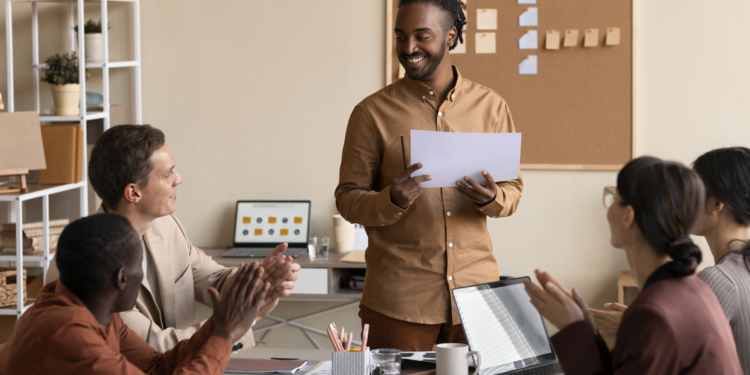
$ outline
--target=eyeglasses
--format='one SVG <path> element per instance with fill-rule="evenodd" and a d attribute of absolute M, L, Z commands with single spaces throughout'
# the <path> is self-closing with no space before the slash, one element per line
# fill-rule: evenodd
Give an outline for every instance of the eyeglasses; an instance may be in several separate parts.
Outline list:
<path fill-rule="evenodd" d="M 605 208 L 609 209 L 613 205 L 615 201 L 621 201 L 617 188 L 613 186 L 608 186 L 604 188 L 603 195 L 603 203 Z"/>

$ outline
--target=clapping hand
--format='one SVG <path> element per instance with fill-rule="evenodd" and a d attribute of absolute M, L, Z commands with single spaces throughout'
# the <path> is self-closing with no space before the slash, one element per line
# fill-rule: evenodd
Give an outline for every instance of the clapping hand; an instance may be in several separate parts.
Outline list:
<path fill-rule="evenodd" d="M 522 280 L 527 292 L 531 298 L 531 303 L 540 313 L 545 318 L 556 327 L 561 330 L 571 324 L 586 319 L 594 327 L 594 322 L 589 313 L 589 309 L 582 297 L 577 293 L 574 288 L 571 294 L 558 282 L 547 273 L 536 270 L 537 279 L 543 287 L 542 289 L 529 280 Z"/>
<path fill-rule="evenodd" d="M 238 271 L 224 297 L 213 287 L 207 288 L 214 306 L 212 320 L 215 328 L 213 335 L 227 340 L 233 343 L 246 334 L 256 319 L 270 285 L 263 282 L 263 269 L 256 261 L 249 265 L 243 264 L 239 267 Z"/>
<path fill-rule="evenodd" d="M 590 312 L 596 324 L 596 328 L 603 337 L 615 338 L 621 322 L 623 313 L 627 308 L 627 306 L 617 303 L 606 303 L 605 306 L 609 310 L 603 310 L 589 309 Z"/>

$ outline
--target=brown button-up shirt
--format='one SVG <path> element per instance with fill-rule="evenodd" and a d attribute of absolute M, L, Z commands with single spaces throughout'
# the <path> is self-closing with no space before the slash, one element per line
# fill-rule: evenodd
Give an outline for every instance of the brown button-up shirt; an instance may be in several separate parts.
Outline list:
<path fill-rule="evenodd" d="M 406 163 L 410 165 L 410 130 L 486 133 L 515 131 L 510 112 L 505 101 L 493 90 L 462 78 L 455 66 L 456 84 L 442 104 L 429 86 L 406 77 L 384 88 L 365 99 L 355 107 L 348 123 L 340 170 L 340 181 L 335 193 L 338 210 L 346 220 L 365 225 L 369 239 L 366 255 L 367 269 L 362 304 L 391 318 L 422 324 L 461 323 L 451 295 L 452 288 L 499 280 L 498 270 L 485 218 L 510 216 L 517 208 L 523 187 L 521 178 L 497 183 L 498 190 L 496 200 L 480 208 L 455 188 L 427 188 L 406 211 L 392 203 L 390 197 L 390 184 L 395 177 L 404 171 L 400 136 L 404 136 Z"/>

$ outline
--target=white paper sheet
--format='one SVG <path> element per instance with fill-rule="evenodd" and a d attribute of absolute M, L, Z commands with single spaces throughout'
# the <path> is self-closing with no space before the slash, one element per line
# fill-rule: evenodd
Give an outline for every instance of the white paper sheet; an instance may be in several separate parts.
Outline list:
<path fill-rule="evenodd" d="M 480 172 L 487 170 L 496 182 L 510 180 L 518 178 L 520 163 L 521 139 L 521 133 L 466 133 L 411 130 L 411 163 L 423 163 L 423 168 L 415 172 L 414 176 L 431 174 L 434 180 L 421 183 L 422 188 L 439 187 L 455 187 L 457 181 L 463 181 L 465 175 L 480 183 L 486 183 Z"/>
<path fill-rule="evenodd" d="M 537 74 L 537 55 L 528 55 L 519 65 L 519 74 L 523 75 L 526 74 Z"/>
<path fill-rule="evenodd" d="M 450 50 L 450 53 L 455 54 L 465 54 L 466 52 L 466 39 L 467 37 L 465 33 L 463 36 L 464 40 L 464 44 L 459 41 L 453 50 Z"/>
<path fill-rule="evenodd" d="M 325 361 L 325 362 L 314 370 L 310 372 L 307 373 L 307 375 L 331 375 L 332 373 L 332 361 Z"/>
<path fill-rule="evenodd" d="M 519 17 L 519 26 L 538 26 L 538 7 L 528 7 Z"/>
<path fill-rule="evenodd" d="M 529 30 L 523 34 L 519 40 L 519 49 L 538 49 L 538 41 L 537 30 Z"/>
<path fill-rule="evenodd" d="M 494 32 L 487 32 L 483 33 L 476 33 L 475 46 L 475 52 L 478 54 L 492 54 L 496 53 L 496 36 Z"/>

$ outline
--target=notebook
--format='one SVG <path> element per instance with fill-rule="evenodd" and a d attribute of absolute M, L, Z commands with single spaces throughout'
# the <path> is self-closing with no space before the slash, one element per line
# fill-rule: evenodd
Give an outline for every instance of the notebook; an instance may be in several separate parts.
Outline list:
<path fill-rule="evenodd" d="M 552 348 L 544 320 L 531 303 L 522 283 L 523 277 L 495 282 L 454 289 L 453 294 L 470 349 L 481 353 L 481 362 L 480 375 L 513 374 L 563 374 Z"/>
<path fill-rule="evenodd" d="M 255 374 L 270 373 L 293 374 L 305 365 L 307 361 L 301 360 L 281 360 L 259 359 L 230 358 L 224 373 L 227 374 Z"/>

